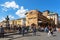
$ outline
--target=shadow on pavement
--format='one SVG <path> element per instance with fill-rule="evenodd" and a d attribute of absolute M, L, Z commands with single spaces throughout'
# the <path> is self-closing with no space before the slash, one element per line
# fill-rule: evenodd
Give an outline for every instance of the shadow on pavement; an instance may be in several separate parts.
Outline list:
<path fill-rule="evenodd" d="M 16 38 L 22 38 L 24 36 L 20 36 L 22 37 L 18 37 L 9 39 L 8 40 L 18 39 Z"/>
<path fill-rule="evenodd" d="M 53 37 L 56 37 L 56 35 L 53 35 Z"/>
<path fill-rule="evenodd" d="M 35 35 L 27 34 L 26 36 L 26 34 L 23 36 L 21 36 L 13 38 L 13 37 L 10 39 L 8 40 L 18 39 L 16 38 L 28 37 L 37 36 L 41 36 L 39 35 Z"/>
<path fill-rule="evenodd" d="M 9 36 L 14 35 L 19 35 L 19 33 L 14 33 L 16 34 L 10 34 L 4 35 L 4 38 L 13 38 Z"/>

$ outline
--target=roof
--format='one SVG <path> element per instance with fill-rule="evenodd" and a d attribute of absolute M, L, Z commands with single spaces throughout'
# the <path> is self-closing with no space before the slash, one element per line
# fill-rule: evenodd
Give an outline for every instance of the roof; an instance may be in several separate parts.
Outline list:
<path fill-rule="evenodd" d="M 27 18 L 20 18 L 18 19 L 17 20 L 25 19 L 24 20 Z"/>
<path fill-rule="evenodd" d="M 54 12 L 50 12 L 49 15 L 58 15 L 58 14 Z"/>
<path fill-rule="evenodd" d="M 31 10 L 27 12 L 26 13 L 25 15 L 31 12 L 36 12 L 43 13 L 38 10 Z"/>
<path fill-rule="evenodd" d="M 42 12 L 49 12 L 47 13 L 51 12 L 49 10 L 46 10 Z"/>

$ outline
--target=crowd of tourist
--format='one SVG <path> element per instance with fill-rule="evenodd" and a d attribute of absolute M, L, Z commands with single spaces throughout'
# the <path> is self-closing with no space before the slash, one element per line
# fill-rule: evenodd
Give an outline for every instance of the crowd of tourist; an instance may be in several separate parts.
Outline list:
<path fill-rule="evenodd" d="M 30 26 L 26 26 L 25 24 L 21 26 L 22 25 L 14 25 L 14 28 L 11 24 L 9 27 L 4 28 L 3 25 L 0 25 L 0 37 L 4 37 L 4 35 L 5 31 L 3 30 L 9 30 L 18 31 L 20 35 L 21 33 L 23 37 L 25 33 L 33 32 L 33 35 L 36 35 L 36 32 L 39 31 L 48 33 L 48 35 L 53 35 L 53 32 L 56 31 L 56 27 L 54 26 L 48 25 L 44 27 L 39 26 L 37 30 L 36 27 L 36 25 L 34 23 Z"/>

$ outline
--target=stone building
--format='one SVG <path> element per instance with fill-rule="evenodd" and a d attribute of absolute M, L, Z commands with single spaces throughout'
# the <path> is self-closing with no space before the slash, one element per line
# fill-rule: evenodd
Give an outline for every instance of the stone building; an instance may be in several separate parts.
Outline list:
<path fill-rule="evenodd" d="M 37 24 L 38 20 L 37 22 L 38 16 L 38 12 L 36 10 L 32 10 L 27 13 L 26 14 L 26 26 L 31 26 L 32 23 L 36 23 L 34 24 L 39 25 Z"/>
<path fill-rule="evenodd" d="M 22 19 L 18 19 L 16 20 L 17 24 L 18 25 L 22 25 L 26 24 L 25 21 L 26 23 L 26 19 L 24 18 L 20 18 Z"/>
<path fill-rule="evenodd" d="M 16 20 L 11 20 L 9 21 L 10 25 L 15 25 L 16 24 Z"/>
<path fill-rule="evenodd" d="M 58 25 L 58 14 L 56 13 L 50 12 L 48 16 L 46 17 L 53 20 L 55 25 Z M 52 22 L 52 21 L 51 20 L 51 22 Z"/>
<path fill-rule="evenodd" d="M 32 26 L 30 25 L 34 23 L 34 25 L 35 23 L 37 27 L 40 25 L 45 25 L 46 27 L 46 23 L 47 25 L 50 21 L 48 18 L 43 15 L 43 13 L 37 10 L 32 10 L 26 13 L 26 26 Z"/>
<path fill-rule="evenodd" d="M 26 22 L 25 18 L 20 18 L 22 19 L 10 20 L 10 24 L 13 25 L 21 25 L 25 24 L 25 20 Z"/>
<path fill-rule="evenodd" d="M 50 11 L 48 10 L 46 10 L 42 12 L 43 14 L 42 15 L 46 17 L 48 16 Z"/>
<path fill-rule="evenodd" d="M 51 22 L 52 24 L 54 22 L 55 25 L 58 25 L 58 14 L 53 12 L 51 12 L 48 10 L 47 10 L 43 12 L 43 15 L 48 18 Z"/>
<path fill-rule="evenodd" d="M 1 23 L 0 21 L 0 25 L 3 25 L 1 26 L 6 27 L 6 21 L 2 21 Z"/>
<path fill-rule="evenodd" d="M 58 25 L 58 14 L 56 13 L 51 13 L 51 12 L 47 10 L 43 12 L 41 12 L 37 10 L 32 10 L 26 13 L 26 26 L 31 26 L 31 24 L 35 23 L 36 25 L 37 26 L 42 25 L 46 26 L 47 25 Z"/>

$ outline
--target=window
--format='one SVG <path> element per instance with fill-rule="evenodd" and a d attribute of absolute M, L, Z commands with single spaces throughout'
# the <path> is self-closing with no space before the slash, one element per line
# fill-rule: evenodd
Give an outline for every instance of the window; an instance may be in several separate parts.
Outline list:
<path fill-rule="evenodd" d="M 33 13 L 31 12 L 30 12 L 31 14 Z"/>

